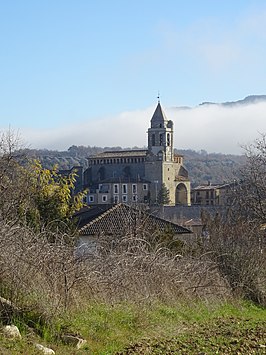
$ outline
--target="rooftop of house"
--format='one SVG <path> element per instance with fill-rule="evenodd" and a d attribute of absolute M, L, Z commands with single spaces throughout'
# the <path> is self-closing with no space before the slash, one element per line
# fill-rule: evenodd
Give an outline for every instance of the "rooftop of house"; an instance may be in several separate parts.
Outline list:
<path fill-rule="evenodd" d="M 114 158 L 118 157 L 116 158 L 138 157 L 146 157 L 148 150 L 144 149 L 140 149 L 142 150 L 128 150 L 110 151 L 106 151 L 99 153 L 95 155 L 89 156 L 88 159 L 97 159 Z"/>
<path fill-rule="evenodd" d="M 209 184 L 205 185 L 200 185 L 194 188 L 193 187 L 193 191 L 212 190 L 218 189 L 227 188 L 233 185 L 231 184 L 219 184 L 211 185 L 213 184 Z"/>
<path fill-rule="evenodd" d="M 128 233 L 138 233 L 138 230 L 144 230 L 147 232 L 157 232 L 161 233 L 166 232 L 172 232 L 174 235 L 179 234 L 191 234 L 190 230 L 176 224 L 150 214 L 146 211 L 140 208 L 135 207 L 120 203 L 115 205 L 104 205 L 106 206 L 98 205 L 82 211 L 75 216 L 79 218 L 79 229 L 80 235 L 121 235 L 125 235 Z"/>
<path fill-rule="evenodd" d="M 192 227 L 198 226 L 202 226 L 203 224 L 202 220 L 199 218 L 192 218 L 190 219 L 184 222 L 186 223 L 183 223 L 187 226 Z"/>

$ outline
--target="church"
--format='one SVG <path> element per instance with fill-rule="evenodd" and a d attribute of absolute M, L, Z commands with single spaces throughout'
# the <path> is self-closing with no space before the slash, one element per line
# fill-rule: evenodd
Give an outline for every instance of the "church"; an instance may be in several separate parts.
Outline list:
<path fill-rule="evenodd" d="M 84 187 L 88 189 L 87 200 L 87 205 L 110 204 L 124 203 L 129 204 L 135 203 L 154 204 L 158 204 L 162 191 L 168 191 L 167 205 L 190 205 L 190 183 L 187 170 L 183 167 L 183 156 L 174 153 L 174 143 L 173 138 L 174 126 L 172 121 L 168 120 L 159 101 L 150 122 L 150 128 L 148 128 L 148 140 L 147 149 L 110 151 L 107 151 L 88 157 L 88 167 L 84 173 Z"/>

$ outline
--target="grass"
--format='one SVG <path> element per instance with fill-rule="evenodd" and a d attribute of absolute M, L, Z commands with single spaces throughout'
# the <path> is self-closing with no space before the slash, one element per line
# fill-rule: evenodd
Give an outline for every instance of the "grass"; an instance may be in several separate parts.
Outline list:
<path fill-rule="evenodd" d="M 35 336 L 19 323 L 23 338 L 19 341 L 9 341 L 0 336 L 0 354 L 39 354 L 32 344 L 38 342 L 54 349 L 57 354 L 86 354 L 105 355 L 118 353 L 123 354 L 166 354 L 170 353 L 187 354 L 236 354 L 264 354 L 266 350 L 262 345 L 266 345 L 266 310 L 258 307 L 250 303 L 242 302 L 235 304 L 211 304 L 207 305 L 200 303 L 189 305 L 184 302 L 173 305 L 168 305 L 160 303 L 146 304 L 138 304 L 122 303 L 113 305 L 94 302 L 81 309 L 57 319 L 50 336 L 46 335 L 46 341 Z M 87 345 L 82 351 L 63 345 L 51 335 L 55 330 L 59 332 L 73 332 L 80 335 L 87 340 Z"/>

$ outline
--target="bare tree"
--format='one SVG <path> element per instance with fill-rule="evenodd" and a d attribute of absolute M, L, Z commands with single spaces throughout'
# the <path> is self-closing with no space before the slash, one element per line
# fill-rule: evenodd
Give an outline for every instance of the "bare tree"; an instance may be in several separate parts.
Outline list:
<path fill-rule="evenodd" d="M 225 220 L 219 220 L 216 218 L 209 221 L 207 226 L 209 235 L 209 239 L 206 243 L 206 249 L 209 253 L 210 258 L 216 263 L 221 274 L 230 286 L 235 297 L 243 297 L 252 301 L 258 304 L 266 305 L 266 268 L 265 241 L 264 232 L 258 227 L 246 221 L 240 220 L 236 221 L 229 218 Z"/>
<path fill-rule="evenodd" d="M 22 201 L 26 201 L 26 197 L 28 196 L 29 186 L 29 181 L 20 164 L 20 160 L 25 157 L 16 155 L 16 151 L 21 147 L 21 140 L 19 134 L 9 129 L 8 131 L 0 133 L 0 220 L 11 220 L 15 223 L 18 218 L 19 211 L 22 205 Z"/>
<path fill-rule="evenodd" d="M 265 232 L 266 228 L 266 135 L 262 134 L 253 144 L 245 147 L 246 162 L 241 169 L 241 180 L 232 185 L 232 202 L 227 214 L 221 216 L 217 215 L 213 218 L 206 215 L 203 222 L 206 226 L 207 235 L 205 239 L 205 246 L 211 258 L 217 265 L 222 276 L 226 279 L 235 295 L 249 299 L 257 303 L 266 305 L 266 236 Z"/>
<path fill-rule="evenodd" d="M 234 201 L 233 206 L 238 216 L 244 218 L 247 222 L 252 222 L 258 225 L 266 223 L 266 134 L 262 134 L 260 138 L 250 145 L 245 147 L 246 163 L 241 169 L 241 180 L 235 187 Z"/>

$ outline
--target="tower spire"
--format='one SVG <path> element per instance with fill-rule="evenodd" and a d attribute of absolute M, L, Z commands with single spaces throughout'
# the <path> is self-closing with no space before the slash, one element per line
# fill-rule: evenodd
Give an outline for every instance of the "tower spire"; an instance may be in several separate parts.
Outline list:
<path fill-rule="evenodd" d="M 158 103 L 159 105 L 160 101 L 160 92 L 158 90 L 158 97 L 157 95 Z"/>

